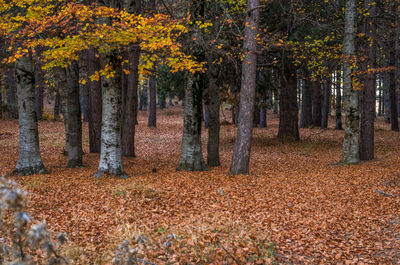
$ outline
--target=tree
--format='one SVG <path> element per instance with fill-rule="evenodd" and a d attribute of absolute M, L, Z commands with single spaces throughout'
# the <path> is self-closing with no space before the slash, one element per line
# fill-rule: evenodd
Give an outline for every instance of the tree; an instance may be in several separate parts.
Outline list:
<path fill-rule="evenodd" d="M 120 55 L 117 50 L 101 56 L 100 60 L 102 65 L 102 68 L 109 67 L 113 70 L 113 74 L 102 77 L 101 83 L 102 85 L 102 99 L 103 103 L 102 107 L 103 113 L 102 118 L 101 141 L 101 150 L 99 166 L 95 176 L 99 177 L 106 173 L 123 178 L 128 177 L 124 170 L 122 162 L 121 130 L 122 99 L 121 88 L 121 75 L 122 71 Z"/>
<path fill-rule="evenodd" d="M 101 147 L 101 131 L 102 109 L 102 99 L 101 84 L 100 80 L 93 80 L 88 83 L 88 100 L 89 138 L 89 149 L 90 153 L 100 153 Z M 100 70 L 100 62 L 98 57 L 97 57 L 94 49 L 90 49 L 86 51 L 86 55 L 87 71 L 88 76 L 92 76 L 96 72 Z"/>
<path fill-rule="evenodd" d="M 354 63 L 355 52 L 356 10 L 356 0 L 346 0 L 345 15 L 344 37 L 343 44 L 343 54 L 344 58 L 343 69 L 343 82 L 344 104 L 344 110 L 346 118 L 345 121 L 345 129 L 342 153 L 342 158 L 341 162 L 345 164 L 355 164 L 360 162 L 359 155 L 359 121 L 358 98 L 358 94 L 352 84 L 352 66 Z"/>
<path fill-rule="evenodd" d="M 190 73 L 187 73 L 186 80 L 185 96 L 184 115 L 183 135 L 182 138 L 181 152 L 179 164 L 176 170 L 197 171 L 204 171 L 206 168 L 202 152 L 201 134 L 202 120 L 202 88 L 204 80 L 201 74 L 194 75 Z"/>
<path fill-rule="evenodd" d="M 149 87 L 149 95 L 150 99 L 149 110 L 148 123 L 148 127 L 156 127 L 156 103 L 156 84 L 157 84 L 156 80 L 154 76 L 150 76 L 148 81 Z"/>
<path fill-rule="evenodd" d="M 392 69 L 389 74 L 390 78 L 389 92 L 390 104 L 390 113 L 391 129 L 394 131 L 399 131 L 398 115 L 397 106 L 397 99 L 396 86 L 397 82 L 396 79 L 396 75 L 397 69 L 396 68 L 397 62 L 396 64 L 397 58 L 397 51 L 396 47 L 398 46 L 398 16 L 397 18 L 398 10 L 398 4 L 395 0 L 392 6 L 392 14 L 395 17 L 394 22 L 391 27 L 389 39 L 390 39 L 389 65 Z"/>
<path fill-rule="evenodd" d="M 309 80 L 305 79 L 303 79 L 302 90 L 302 98 L 301 113 L 300 128 L 307 128 L 311 126 L 312 124 L 312 91 L 311 89 Z"/>
<path fill-rule="evenodd" d="M 122 76 L 122 81 L 123 88 L 122 93 L 123 105 L 122 134 L 122 150 L 123 156 L 131 157 L 135 157 L 135 127 L 137 122 L 138 100 L 139 68 L 138 70 L 140 55 L 140 45 L 139 44 L 127 49 L 126 53 L 127 63 L 128 64 L 127 71 L 123 71 Z M 122 7 L 126 9 L 130 13 L 139 15 L 141 12 L 141 0 L 129 0 L 123 2 Z"/>
<path fill-rule="evenodd" d="M 35 103 L 35 99 L 34 95 L 35 87 L 34 69 L 32 61 L 32 56 L 30 53 L 29 55 L 20 57 L 16 62 L 16 78 L 18 102 L 19 122 L 19 128 L 20 132 L 19 137 L 19 155 L 17 164 L 14 172 L 20 175 L 27 175 L 41 173 L 39 174 L 47 173 L 47 172 L 42 161 L 39 145 L 38 128 L 36 118 Z"/>
<path fill-rule="evenodd" d="M 364 49 L 366 56 L 366 60 L 363 64 L 364 80 L 364 86 L 362 92 L 362 106 L 360 132 L 360 160 L 372 160 L 374 157 L 374 129 L 376 98 L 376 76 L 373 70 L 376 66 L 376 30 L 374 18 L 376 15 L 376 4 L 371 0 L 367 0 L 365 3 L 365 9 L 369 11 L 370 16 L 365 21 L 365 32 L 368 39 L 364 44 L 365 48 Z"/>
<path fill-rule="evenodd" d="M 251 145 L 253 126 L 254 105 L 256 84 L 257 58 L 257 38 L 260 14 L 259 8 L 260 0 L 248 0 L 247 5 L 245 28 L 245 35 L 243 49 L 244 58 L 242 66 L 242 75 L 239 110 L 237 137 L 235 144 L 234 152 L 230 169 L 230 174 L 249 174 L 249 169 Z"/>
<path fill-rule="evenodd" d="M 298 124 L 298 115 L 297 92 L 297 83 L 296 72 L 293 64 L 286 58 L 284 68 L 281 75 L 281 86 L 279 98 L 280 98 L 279 103 L 279 126 L 278 137 L 282 139 L 290 139 L 296 141 L 300 139 Z"/>

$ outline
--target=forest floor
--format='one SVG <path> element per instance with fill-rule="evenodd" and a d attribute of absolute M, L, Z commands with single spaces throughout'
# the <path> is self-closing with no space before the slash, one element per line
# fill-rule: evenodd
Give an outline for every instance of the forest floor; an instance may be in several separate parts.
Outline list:
<path fill-rule="evenodd" d="M 390 131 L 388 125 L 379 120 L 376 125 L 376 159 L 371 162 L 350 166 L 333 165 L 340 160 L 343 131 L 312 129 L 301 129 L 301 142 L 283 142 L 277 139 L 278 115 L 268 115 L 268 129 L 255 128 L 253 140 L 250 176 L 227 176 L 237 129 L 231 125 L 221 126 L 221 152 L 222 166 L 205 172 L 176 172 L 179 159 L 182 124 L 182 110 L 173 108 L 158 112 L 158 128 L 147 128 L 146 112 L 140 112 L 136 138 L 136 150 L 137 158 L 124 160 L 125 169 L 131 178 L 122 180 L 109 177 L 94 178 L 99 158 L 99 154 L 88 154 L 87 124 L 84 125 L 84 167 L 77 169 L 65 169 L 66 159 L 63 155 L 64 141 L 64 126 L 62 122 L 49 122 L 43 121 L 39 123 L 42 157 L 51 174 L 12 178 L 29 191 L 29 211 L 38 220 L 45 220 L 52 231 L 66 232 L 69 242 L 63 251 L 75 264 L 108 264 L 118 244 L 126 238 L 133 238 L 139 233 L 148 237 L 147 258 L 159 264 L 167 264 L 167 259 L 173 264 L 211 263 L 214 257 L 214 264 L 257 264 L 267 263 L 280 264 L 400 264 L 400 258 L 400 157 L 400 133 Z M 18 153 L 18 121 L 0 120 L 0 175 L 10 172 L 16 165 Z M 171 248 L 161 244 L 172 232 L 177 236 Z M 206 149 L 207 133 L 204 129 L 204 153 Z"/>

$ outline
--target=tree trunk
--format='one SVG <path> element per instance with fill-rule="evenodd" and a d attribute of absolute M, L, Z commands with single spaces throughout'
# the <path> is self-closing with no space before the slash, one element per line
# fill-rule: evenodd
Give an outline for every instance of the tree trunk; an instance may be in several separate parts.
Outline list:
<path fill-rule="evenodd" d="M 11 71 L 7 71 L 6 75 L 7 85 L 7 101 L 8 113 L 8 117 L 11 119 L 18 119 L 18 107 L 16 101 L 16 88 L 15 75 L 14 70 L 9 70 Z"/>
<path fill-rule="evenodd" d="M 322 115 L 321 109 L 322 111 L 322 97 L 321 84 L 317 81 L 313 81 L 312 84 L 313 95 L 312 104 L 312 112 L 313 126 L 318 127 L 322 126 L 321 125 Z"/>
<path fill-rule="evenodd" d="M 150 101 L 149 110 L 148 123 L 148 127 L 156 127 L 156 80 L 154 76 L 151 76 L 149 79 L 149 83 Z"/>
<path fill-rule="evenodd" d="M 245 35 L 243 51 L 245 55 L 242 66 L 242 77 L 240 95 L 239 114 L 238 123 L 237 138 L 235 144 L 234 152 L 230 169 L 230 174 L 249 174 L 249 170 L 253 124 L 256 81 L 256 71 L 257 57 L 256 53 L 257 49 L 257 38 L 260 14 L 259 6 L 260 2 L 259 0 L 248 0 L 247 3 Z"/>
<path fill-rule="evenodd" d="M 279 126 L 278 137 L 284 139 L 291 139 L 296 141 L 300 140 L 298 124 L 298 116 L 297 93 L 297 81 L 295 73 L 293 66 L 287 63 L 281 77 L 281 86 L 279 115 L 280 117 Z"/>
<path fill-rule="evenodd" d="M 54 109 L 53 116 L 55 122 L 58 118 L 61 112 L 61 97 L 58 91 L 56 93 L 54 107 Z"/>
<path fill-rule="evenodd" d="M 302 103 L 301 108 L 302 106 L 301 113 L 300 128 L 307 128 L 311 126 L 312 124 L 312 90 L 310 86 L 310 82 L 308 80 L 304 80 L 304 83 L 302 89 Z"/>
<path fill-rule="evenodd" d="M 273 106 L 273 114 L 278 114 L 279 112 L 279 98 L 280 96 L 278 91 L 276 90 L 274 90 L 273 95 L 274 95 Z"/>
<path fill-rule="evenodd" d="M 196 171 L 204 171 L 206 168 L 202 152 L 201 134 L 202 122 L 202 87 L 200 83 L 202 78 L 199 73 L 195 81 L 194 80 L 194 76 L 188 72 L 186 81 L 185 94 L 184 119 L 183 135 L 182 140 L 180 160 L 177 170 Z"/>
<path fill-rule="evenodd" d="M 217 67 L 213 63 L 213 56 L 209 56 L 208 67 L 209 68 L 207 72 L 208 76 L 208 84 L 206 94 L 206 110 L 208 110 L 208 132 L 207 155 L 207 166 L 212 167 L 220 166 L 219 146 L 220 138 L 220 103 L 219 88 L 217 84 L 218 78 L 218 71 Z M 207 121 L 207 114 L 206 119 Z"/>
<path fill-rule="evenodd" d="M 137 115 L 137 97 L 139 80 L 138 65 L 139 65 L 140 49 L 135 47 L 133 50 L 129 52 L 128 58 L 129 62 L 128 71 L 129 69 L 129 75 L 123 74 L 125 82 L 124 83 L 124 105 L 123 112 L 124 110 L 122 129 L 122 148 L 123 156 L 131 157 L 135 157 L 135 130 Z"/>
<path fill-rule="evenodd" d="M 128 177 L 123 168 L 122 159 L 121 136 L 121 116 L 122 112 L 121 107 L 122 103 L 121 100 L 121 62 L 119 58 L 119 54 L 112 54 L 102 55 L 101 62 L 102 68 L 110 64 L 114 72 L 114 76 L 106 77 L 102 77 L 101 83 L 102 89 L 102 95 L 103 111 L 102 118 L 101 141 L 101 152 L 98 170 L 95 176 L 99 177 L 106 173 L 119 177 L 124 178 Z"/>
<path fill-rule="evenodd" d="M 19 116 L 19 155 L 17 164 L 14 172 L 20 175 L 27 175 L 41 173 L 39 174 L 48 173 L 43 164 L 40 152 L 37 121 L 36 118 L 34 90 L 35 92 L 35 85 L 34 68 L 32 62 L 32 56 L 30 55 L 17 59 L 16 64 L 16 78 Z"/>
<path fill-rule="evenodd" d="M 345 31 L 343 44 L 344 62 L 343 86 L 344 96 L 344 109 L 346 117 L 345 122 L 346 127 L 345 128 L 342 157 L 341 162 L 345 164 L 355 164 L 360 162 L 359 157 L 359 121 L 358 98 L 358 94 L 352 85 L 352 76 L 351 61 L 355 54 L 355 29 L 356 5 L 355 0 L 346 0 L 345 19 Z"/>
<path fill-rule="evenodd" d="M 101 81 L 97 81 L 93 80 L 88 82 L 88 109 L 89 131 L 89 149 L 90 153 L 100 153 L 101 149 L 101 133 L 102 111 L 102 94 Z M 89 49 L 86 54 L 87 71 L 87 75 L 90 76 L 94 74 L 97 71 L 101 69 L 100 62 L 93 49 Z"/>
<path fill-rule="evenodd" d="M 253 126 L 254 128 L 258 127 L 258 126 L 260 123 L 260 108 L 256 105 L 258 104 L 255 104 L 254 109 L 254 115 Z"/>
<path fill-rule="evenodd" d="M 65 69 L 66 73 L 66 78 L 67 92 L 68 94 L 66 99 L 67 111 L 64 112 L 66 117 L 67 127 L 66 135 L 68 146 L 66 150 L 68 154 L 68 159 L 67 168 L 75 168 L 83 166 L 82 159 L 83 152 L 82 149 L 82 124 L 81 120 L 80 99 L 79 74 L 79 69 L 78 64 L 75 60 Z"/>
<path fill-rule="evenodd" d="M 330 105 L 331 87 L 331 80 L 329 80 L 323 84 L 324 91 L 323 98 L 322 112 L 321 125 L 321 129 L 326 129 L 328 126 L 329 115 Z"/>
<path fill-rule="evenodd" d="M 390 85 L 389 89 L 390 99 L 390 113 L 391 129 L 394 131 L 398 131 L 399 129 L 397 106 L 396 83 L 397 85 L 397 65 L 396 61 L 397 53 L 398 40 L 397 27 L 397 19 L 396 17 L 395 26 L 391 28 L 390 37 L 390 43 L 389 66 L 395 68 L 389 73 L 390 77 Z M 397 15 L 397 4 L 394 3 L 392 7 L 393 13 Z"/>
<path fill-rule="evenodd" d="M 373 4 L 373 0 L 367 0 L 365 3 L 365 7 L 369 9 L 370 17 L 369 16 L 365 23 L 366 29 L 366 36 L 373 41 L 371 44 L 368 40 L 365 45 L 367 58 L 364 64 L 364 70 L 367 74 L 365 78 L 365 85 L 362 91 L 362 105 L 360 132 L 360 159 L 365 161 L 374 159 L 374 126 L 376 103 L 376 77 L 374 72 L 369 73 L 368 70 L 376 68 L 376 30 L 373 17 L 376 15 L 376 4 Z"/>
<path fill-rule="evenodd" d="M 268 107 L 264 106 L 260 108 L 260 128 L 266 128 L 267 126 L 267 108 Z"/>
<path fill-rule="evenodd" d="M 383 105 L 382 95 L 383 96 L 382 90 L 382 86 L 381 79 L 379 79 L 378 96 L 378 117 L 381 117 L 384 112 Z"/>
<path fill-rule="evenodd" d="M 40 68 L 41 67 L 35 67 L 35 105 L 37 120 L 41 120 L 43 115 L 43 106 L 44 108 L 43 99 L 44 101 L 43 79 L 42 75 L 43 73 Z"/>
<path fill-rule="evenodd" d="M 88 115 L 88 86 L 85 84 L 80 87 L 80 106 L 83 117 L 83 121 L 86 122 L 90 121 L 89 120 Z"/>
<path fill-rule="evenodd" d="M 342 105 L 341 86 L 341 71 L 338 70 L 337 72 L 336 79 L 336 107 L 335 111 L 336 117 L 336 125 L 335 129 L 338 130 L 342 130 Z"/>

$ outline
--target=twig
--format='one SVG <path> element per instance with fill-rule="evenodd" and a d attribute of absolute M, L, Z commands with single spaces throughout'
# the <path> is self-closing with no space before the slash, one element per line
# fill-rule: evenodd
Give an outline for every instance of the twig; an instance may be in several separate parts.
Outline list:
<path fill-rule="evenodd" d="M 385 192 L 381 190 L 378 189 L 374 190 L 384 196 L 390 197 L 390 196 L 394 197 L 395 195 L 388 193 Z"/>
<path fill-rule="evenodd" d="M 237 263 L 235 264 L 241 265 L 240 261 L 237 260 L 224 246 L 220 245 L 220 246 L 233 260 Z"/>

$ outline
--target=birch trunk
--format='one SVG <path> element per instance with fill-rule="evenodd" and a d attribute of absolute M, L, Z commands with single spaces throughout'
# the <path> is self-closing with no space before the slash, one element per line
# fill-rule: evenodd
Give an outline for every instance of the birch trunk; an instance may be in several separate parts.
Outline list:
<path fill-rule="evenodd" d="M 40 173 L 41 174 L 48 173 L 43 164 L 40 152 L 38 130 L 35 107 L 35 81 L 33 64 L 31 55 L 19 58 L 16 62 L 16 78 L 18 102 L 19 122 L 19 155 L 17 164 L 14 172 L 20 175 L 28 175 Z"/>
<path fill-rule="evenodd" d="M 358 94 L 352 85 L 352 75 L 351 62 L 355 54 L 355 34 L 356 0 L 346 0 L 345 17 L 345 30 L 343 46 L 344 60 L 343 86 L 344 100 L 344 111 L 346 116 L 345 121 L 345 129 L 342 153 L 342 158 L 341 163 L 348 164 L 356 164 L 360 162 L 359 155 L 359 123 L 360 117 L 359 117 Z"/>
<path fill-rule="evenodd" d="M 98 170 L 95 176 L 99 177 L 104 174 L 108 174 L 119 177 L 124 178 L 128 177 L 124 170 L 122 160 L 121 135 L 121 116 L 122 112 L 121 105 L 122 107 L 121 90 L 121 63 L 119 58 L 118 60 L 118 54 L 110 54 L 104 55 L 101 60 L 102 68 L 110 64 L 114 73 L 106 77 L 102 77 L 102 101 L 103 105 L 101 137 L 101 149 L 100 160 Z"/>

